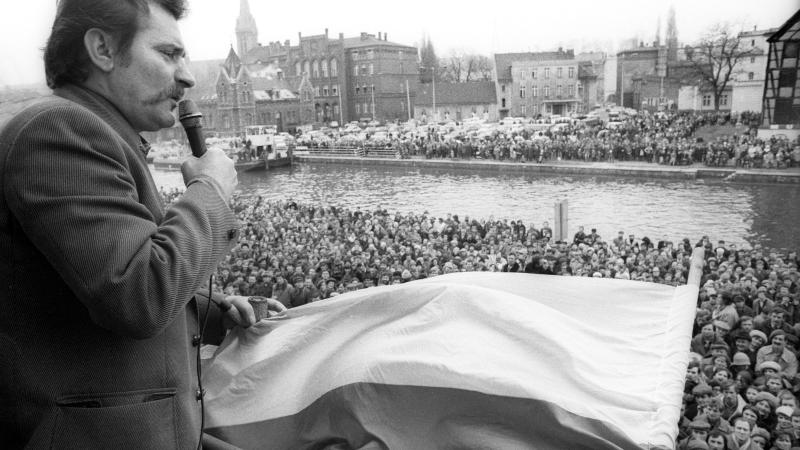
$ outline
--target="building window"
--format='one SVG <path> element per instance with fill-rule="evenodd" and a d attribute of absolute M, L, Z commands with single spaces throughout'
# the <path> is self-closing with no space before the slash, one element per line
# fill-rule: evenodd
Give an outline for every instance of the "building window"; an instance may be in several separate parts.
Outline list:
<path fill-rule="evenodd" d="M 357 96 L 360 92 L 360 88 L 357 84 L 355 87 L 355 93 Z"/>
<path fill-rule="evenodd" d="M 334 85 L 330 88 L 332 89 L 331 95 L 334 96 L 338 96 L 338 85 Z"/>
<path fill-rule="evenodd" d="M 320 74 L 319 67 L 319 62 L 316 60 L 314 60 L 312 66 L 313 74 L 313 78 L 319 78 Z"/>
<path fill-rule="evenodd" d="M 562 78 L 563 74 L 563 69 L 562 67 L 558 67 L 557 70 L 557 78 Z"/>
<path fill-rule="evenodd" d="M 748 75 L 748 80 L 754 80 L 754 72 L 749 72 Z"/>
<path fill-rule="evenodd" d="M 531 71 L 531 77 L 532 79 L 536 79 L 537 77 L 537 72 L 535 69 Z"/>
<path fill-rule="evenodd" d="M 781 69 L 779 77 L 779 88 L 789 87 L 790 88 L 794 87 L 796 83 L 798 71 L 792 67 L 788 69 Z"/>
<path fill-rule="evenodd" d="M 574 67 L 569 67 L 568 70 L 568 78 L 574 78 Z"/>
<path fill-rule="evenodd" d="M 581 82 L 578 82 L 577 85 L 577 89 L 578 95 L 579 97 L 583 97 L 583 86 Z"/>
<path fill-rule="evenodd" d="M 320 95 L 320 88 L 319 86 L 315 86 L 314 89 L 314 93 L 315 97 L 319 97 Z"/>
<path fill-rule="evenodd" d="M 328 86 L 323 86 L 322 92 L 323 96 L 327 97 L 329 94 L 329 90 Z"/>
<path fill-rule="evenodd" d="M 550 77 L 550 68 L 548 67 L 547 66 L 544 70 L 544 77 L 545 79 L 549 79 Z"/>
<path fill-rule="evenodd" d="M 333 110 L 334 116 L 336 116 L 338 118 L 340 114 L 340 110 L 338 102 L 333 105 Z"/>
<path fill-rule="evenodd" d="M 545 85 L 544 88 L 544 97 L 547 98 L 550 96 L 550 87 L 549 85 Z"/>
<path fill-rule="evenodd" d="M 562 85 L 558 84 L 556 88 L 556 95 L 557 97 L 561 97 L 562 95 Z"/>
<path fill-rule="evenodd" d="M 322 77 L 326 78 L 329 76 L 328 67 L 328 63 L 326 60 L 322 60 L 321 63 L 321 65 Z"/>
<path fill-rule="evenodd" d="M 574 85 L 571 84 L 567 86 L 567 94 L 569 97 L 573 97 L 574 95 Z"/>
<path fill-rule="evenodd" d="M 525 85 L 521 85 L 520 88 L 520 98 L 525 98 L 526 91 L 526 87 Z"/>
<path fill-rule="evenodd" d="M 798 58 L 800 55 L 800 41 L 787 41 L 784 43 L 783 54 L 783 58 L 787 59 L 794 58 Z"/>
<path fill-rule="evenodd" d="M 355 65 L 353 67 L 353 76 L 358 76 L 358 67 L 359 66 Z"/>
<path fill-rule="evenodd" d="M 711 104 L 711 95 L 709 94 L 704 94 L 702 98 L 702 106 L 710 106 Z"/>
<path fill-rule="evenodd" d="M 371 48 L 370 50 L 367 50 L 367 59 L 373 59 L 374 57 L 374 52 Z"/>
<path fill-rule="evenodd" d="M 304 74 L 309 75 L 310 75 L 310 63 L 309 61 L 305 61 L 304 64 Z"/>
<path fill-rule="evenodd" d="M 526 114 L 526 105 L 521 105 L 520 108 L 520 112 L 522 116 L 525 116 Z"/>
<path fill-rule="evenodd" d="M 539 108 L 538 104 L 534 104 L 532 107 L 532 113 L 533 115 L 537 115 L 538 114 L 538 110 Z"/>
<path fill-rule="evenodd" d="M 355 110 L 356 108 L 356 114 L 360 114 L 361 110 L 360 112 L 360 104 L 358 103 L 356 103 L 355 108 L 356 106 Z"/>
<path fill-rule="evenodd" d="M 366 75 L 367 73 L 367 66 L 365 65 L 361 65 L 360 68 L 360 72 L 362 75 Z"/>
<path fill-rule="evenodd" d="M 504 93 L 505 93 L 506 87 L 503 83 L 501 86 L 501 92 Z"/>
<path fill-rule="evenodd" d="M 371 62 L 369 65 L 369 75 L 374 75 L 374 66 Z"/>
<path fill-rule="evenodd" d="M 526 71 L 524 70 L 520 70 L 519 73 L 521 81 L 526 79 Z"/>
<path fill-rule="evenodd" d="M 295 67 L 296 75 L 298 75 L 298 76 L 302 74 L 302 70 L 301 63 L 299 60 L 297 63 L 296 61 Z"/>
<path fill-rule="evenodd" d="M 532 88 L 532 97 L 534 97 L 534 98 L 538 96 L 538 87 L 537 85 L 533 85 Z"/>
<path fill-rule="evenodd" d="M 755 63 L 755 58 L 756 57 L 752 56 L 750 58 L 750 63 Z"/>
<path fill-rule="evenodd" d="M 728 94 L 723 94 L 720 96 L 719 105 L 722 106 L 726 106 L 728 103 Z"/>
<path fill-rule="evenodd" d="M 501 100 L 501 106 L 502 108 L 506 108 L 506 100 L 507 99 L 503 98 Z"/>

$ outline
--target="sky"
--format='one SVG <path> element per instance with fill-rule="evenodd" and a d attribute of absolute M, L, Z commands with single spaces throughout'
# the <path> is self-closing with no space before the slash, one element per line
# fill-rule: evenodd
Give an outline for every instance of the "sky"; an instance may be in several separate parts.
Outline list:
<path fill-rule="evenodd" d="M 681 43 L 691 43 L 716 22 L 727 22 L 748 30 L 780 27 L 798 8 L 797 0 L 680 0 L 666 1 L 644 0 L 567 0 L 553 1 L 509 0 L 497 3 L 472 0 L 410 0 L 388 1 L 360 0 L 322 1 L 250 0 L 249 5 L 257 23 L 260 43 L 290 40 L 293 46 L 298 43 L 298 33 L 305 35 L 323 34 L 327 28 L 330 37 L 335 38 L 342 32 L 347 37 L 357 37 L 361 32 L 388 33 L 388 40 L 405 45 L 417 45 L 428 35 L 440 57 L 457 52 L 477 53 L 489 56 L 495 53 L 555 50 L 559 47 L 588 50 L 595 46 L 613 53 L 621 40 L 635 37 L 652 42 L 660 19 L 663 36 L 670 4 L 675 7 L 678 36 Z M 0 87 L 43 82 L 42 48 L 45 44 L 55 14 L 56 0 L 2 0 L 0 7 Z M 241 0 L 189 0 L 190 12 L 180 25 L 189 56 L 193 60 L 224 59 L 231 45 L 236 46 L 234 30 Z"/>

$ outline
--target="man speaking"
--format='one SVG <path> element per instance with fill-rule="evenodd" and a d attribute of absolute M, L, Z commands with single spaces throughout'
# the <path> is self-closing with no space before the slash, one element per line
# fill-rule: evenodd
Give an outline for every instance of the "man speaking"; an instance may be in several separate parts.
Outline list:
<path fill-rule="evenodd" d="M 215 298 L 213 303 L 197 292 L 236 241 L 238 225 L 227 203 L 238 182 L 232 160 L 213 148 L 200 158 L 192 157 L 181 167 L 187 191 L 166 211 L 146 165 L 147 145 L 138 133 L 173 126 L 176 104 L 195 81 L 186 66 L 184 47 L 176 22 L 186 13 L 183 0 L 61 0 L 44 54 L 46 77 L 54 94 L 20 112 L 0 133 L 0 448 L 195 448 L 201 440 L 203 394 L 197 366 L 201 336 L 221 338 L 225 322 L 249 327 L 255 320 L 252 309 L 244 297 Z"/>

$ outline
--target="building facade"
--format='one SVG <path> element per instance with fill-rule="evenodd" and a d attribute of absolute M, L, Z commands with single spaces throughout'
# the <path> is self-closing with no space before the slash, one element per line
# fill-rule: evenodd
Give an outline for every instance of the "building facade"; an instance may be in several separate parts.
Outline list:
<path fill-rule="evenodd" d="M 763 99 L 762 125 L 759 130 L 759 137 L 766 137 L 776 134 L 784 134 L 793 139 L 800 135 L 800 9 L 773 34 L 768 38 L 769 48 Z"/>
<path fill-rule="evenodd" d="M 577 58 L 572 49 L 560 50 L 552 52 L 508 53 L 495 55 L 496 85 L 496 93 L 499 117 L 538 117 L 544 115 L 565 115 L 586 111 L 602 103 L 603 93 L 605 54 L 593 54 Z"/>

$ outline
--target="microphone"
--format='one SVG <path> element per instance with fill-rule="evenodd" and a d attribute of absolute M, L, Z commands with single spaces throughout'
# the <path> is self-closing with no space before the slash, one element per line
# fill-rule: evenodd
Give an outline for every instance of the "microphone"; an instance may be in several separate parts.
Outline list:
<path fill-rule="evenodd" d="M 205 144 L 201 123 L 202 115 L 194 102 L 190 99 L 186 99 L 179 102 L 178 107 L 178 117 L 186 133 L 192 153 L 196 157 L 201 157 L 207 150 Z"/>

